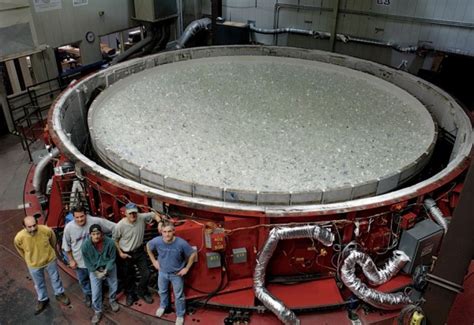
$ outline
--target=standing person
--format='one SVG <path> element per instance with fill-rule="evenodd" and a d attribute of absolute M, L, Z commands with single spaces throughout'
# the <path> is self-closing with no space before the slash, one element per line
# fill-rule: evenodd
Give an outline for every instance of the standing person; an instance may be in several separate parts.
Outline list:
<path fill-rule="evenodd" d="M 137 296 L 143 300 L 148 304 L 152 304 L 153 300 L 147 288 L 150 273 L 147 266 L 146 254 L 143 245 L 145 227 L 146 223 L 151 223 L 154 219 L 158 222 L 162 221 L 160 215 L 152 212 L 148 213 L 139 213 L 136 204 L 129 202 L 126 206 L 126 217 L 119 221 L 116 226 L 113 235 L 118 253 L 123 262 L 125 282 L 126 305 L 131 306 L 137 300 Z M 136 274 L 134 265 L 138 266 L 138 271 L 141 276 L 137 288 L 135 289 Z"/>
<path fill-rule="evenodd" d="M 44 225 L 38 225 L 36 219 L 31 216 L 26 216 L 23 221 L 23 225 L 24 229 L 18 232 L 14 239 L 14 246 L 25 261 L 34 283 L 38 299 L 35 310 L 35 315 L 39 314 L 47 307 L 49 300 L 45 280 L 44 271 L 46 270 L 49 276 L 54 293 L 57 300 L 64 305 L 70 305 L 70 300 L 64 293 L 64 289 L 59 274 L 56 262 L 56 254 L 54 248 L 56 244 L 56 237 L 52 229 Z"/>
<path fill-rule="evenodd" d="M 99 224 L 93 224 L 89 229 L 90 237 L 84 241 L 81 249 L 83 258 L 86 266 L 89 272 L 92 292 L 92 306 L 95 313 L 92 319 L 92 324 L 96 324 L 100 321 L 102 314 L 102 285 L 103 279 L 107 281 L 109 289 L 109 304 L 113 312 L 119 311 L 119 306 L 116 301 L 117 285 L 117 272 L 115 260 L 116 258 L 116 248 L 113 240 L 103 235 L 102 229 Z"/>
<path fill-rule="evenodd" d="M 157 317 L 163 316 L 164 312 L 170 303 L 168 292 L 170 281 L 172 285 L 175 298 L 176 316 L 176 325 L 180 325 L 184 324 L 184 317 L 186 308 L 184 292 L 184 281 L 183 277 L 188 273 L 198 253 L 183 239 L 175 236 L 175 228 L 173 224 L 169 223 L 165 223 L 161 230 L 161 236 L 156 237 L 147 243 L 147 252 L 155 268 L 159 271 L 158 280 L 158 284 L 160 300 L 160 305 L 156 312 Z M 157 251 L 158 258 L 157 260 L 152 252 Z"/>
<path fill-rule="evenodd" d="M 76 275 L 82 291 L 84 295 L 84 301 L 87 307 L 91 307 L 91 286 L 89 278 L 89 272 L 86 267 L 82 256 L 81 247 L 83 243 L 89 236 L 89 227 L 94 224 L 99 224 L 105 233 L 111 233 L 115 227 L 115 223 L 109 221 L 103 218 L 86 215 L 84 207 L 80 206 L 76 206 L 72 208 L 73 217 L 73 221 L 66 224 L 63 235 L 62 248 L 66 253 L 68 257 L 68 264 L 71 269 L 75 270 Z"/>

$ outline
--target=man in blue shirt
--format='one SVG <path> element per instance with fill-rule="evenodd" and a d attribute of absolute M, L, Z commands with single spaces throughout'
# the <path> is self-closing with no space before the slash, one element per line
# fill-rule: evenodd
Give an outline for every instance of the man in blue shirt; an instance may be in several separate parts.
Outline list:
<path fill-rule="evenodd" d="M 184 324 L 184 316 L 186 308 L 184 293 L 184 282 L 183 278 L 189 271 L 195 259 L 197 252 L 183 239 L 175 236 L 175 229 L 173 224 L 167 223 L 161 229 L 162 236 L 156 237 L 147 243 L 147 251 L 154 267 L 159 271 L 158 280 L 158 284 L 160 300 L 160 305 L 156 312 L 156 317 L 161 317 L 166 309 L 170 304 L 168 292 L 169 284 L 171 281 L 175 298 L 176 316 L 176 325 L 180 325 Z M 156 250 L 158 258 L 157 260 L 153 253 Z"/>

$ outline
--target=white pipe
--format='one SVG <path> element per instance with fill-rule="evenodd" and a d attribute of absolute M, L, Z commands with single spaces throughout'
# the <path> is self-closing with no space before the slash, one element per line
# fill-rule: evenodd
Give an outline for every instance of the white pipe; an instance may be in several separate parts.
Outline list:
<path fill-rule="evenodd" d="M 437 224 L 443 228 L 445 234 L 448 230 L 448 223 L 446 219 L 441 211 L 437 206 L 435 201 L 430 198 L 428 198 L 424 200 L 424 206 Z"/>
<path fill-rule="evenodd" d="M 37 196 L 42 196 L 43 194 L 41 190 L 41 186 L 43 182 L 43 173 L 46 167 L 52 160 L 58 156 L 60 152 L 58 148 L 53 148 L 51 152 L 50 152 L 39 161 L 35 169 L 35 172 L 33 178 L 32 184 L 34 189 Z"/>

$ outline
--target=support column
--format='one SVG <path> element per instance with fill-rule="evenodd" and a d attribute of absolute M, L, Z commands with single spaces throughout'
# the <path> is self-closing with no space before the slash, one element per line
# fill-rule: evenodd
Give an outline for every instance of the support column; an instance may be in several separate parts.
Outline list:
<path fill-rule="evenodd" d="M 58 71 L 55 57 L 53 49 L 48 47 L 42 52 L 31 55 L 31 62 L 33 70 L 34 75 L 37 83 L 38 83 L 58 77 Z"/>
<path fill-rule="evenodd" d="M 4 115 L 8 130 L 10 132 L 14 131 L 14 126 L 11 117 L 7 100 L 6 101 L 7 96 L 7 92 L 5 87 L 4 78 L 4 73 L 2 70 L 3 68 L 0 64 L 0 106 L 3 112 L 0 112 L 0 114 Z M 3 133 L 5 132 L 0 132 Z"/>
<path fill-rule="evenodd" d="M 461 193 L 459 202 L 454 211 L 452 221 L 442 243 L 439 255 L 432 274 L 440 278 L 462 285 L 465 276 L 474 254 L 474 241 L 472 238 L 474 231 L 474 223 L 472 219 L 472 211 L 474 211 L 474 160 L 466 177 L 463 189 Z M 429 325 L 442 325 L 446 323 L 449 312 L 457 293 L 429 282 L 424 297 L 427 300 L 423 307 Z"/>
<path fill-rule="evenodd" d="M 332 13 L 333 13 L 332 18 L 331 36 L 330 39 L 330 46 L 331 52 L 335 52 L 335 48 L 337 29 L 337 24 L 338 20 L 339 8 L 340 0 L 332 0 L 334 1 L 334 5 Z"/>
<path fill-rule="evenodd" d="M 222 17 L 222 0 L 211 0 L 211 6 L 212 34 L 212 43 L 215 44 L 217 43 L 216 32 L 216 20 L 218 17 Z"/>

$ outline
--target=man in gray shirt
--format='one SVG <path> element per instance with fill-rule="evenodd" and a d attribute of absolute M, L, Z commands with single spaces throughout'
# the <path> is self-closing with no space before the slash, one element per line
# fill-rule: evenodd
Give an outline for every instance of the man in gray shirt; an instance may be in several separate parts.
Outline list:
<path fill-rule="evenodd" d="M 147 266 L 146 254 L 143 245 L 145 228 L 147 223 L 151 223 L 153 219 L 160 223 L 161 219 L 159 214 L 154 212 L 146 213 L 139 213 L 136 204 L 129 202 L 126 206 L 126 217 L 119 221 L 114 229 L 113 236 L 118 253 L 123 263 L 123 270 L 125 278 L 125 284 L 126 304 L 130 306 L 139 298 L 143 299 L 146 303 L 151 304 L 153 300 L 147 288 L 150 273 Z M 138 285 L 135 291 L 136 273 L 133 265 L 137 266 L 140 277 Z"/>
<path fill-rule="evenodd" d="M 66 253 L 68 257 L 68 264 L 71 269 L 75 270 L 77 278 L 84 295 L 84 300 L 87 307 L 91 307 L 91 295 L 92 295 L 89 277 L 89 273 L 84 262 L 81 249 L 83 243 L 89 236 L 89 227 L 94 224 L 99 224 L 105 233 L 111 233 L 115 227 L 116 224 L 103 218 L 86 215 L 84 208 L 81 206 L 75 206 L 72 210 L 74 219 L 65 226 L 63 235 L 62 248 Z"/>

